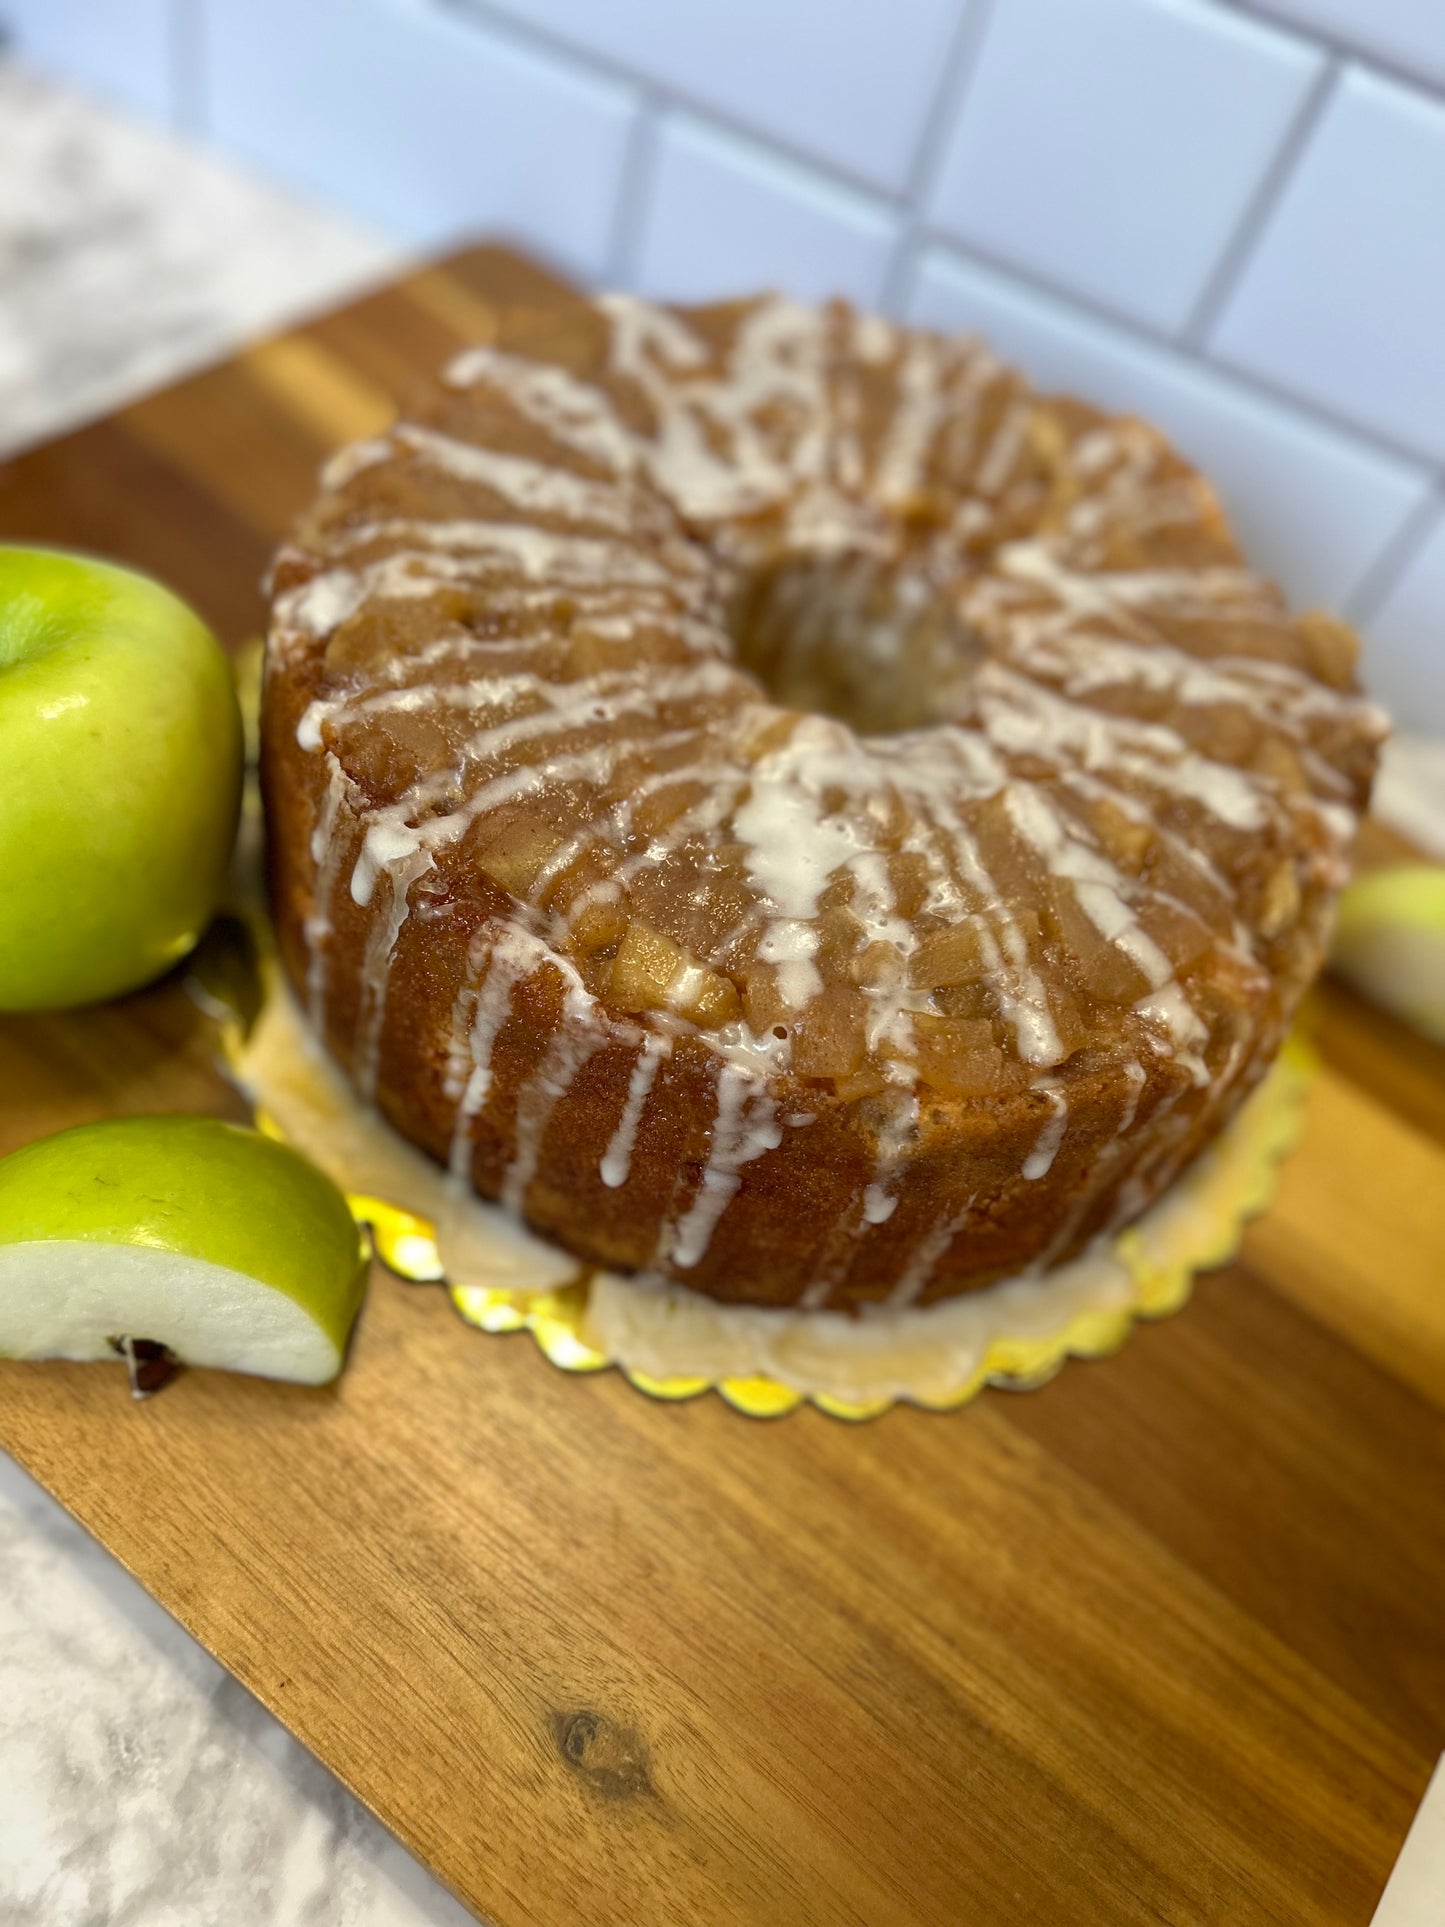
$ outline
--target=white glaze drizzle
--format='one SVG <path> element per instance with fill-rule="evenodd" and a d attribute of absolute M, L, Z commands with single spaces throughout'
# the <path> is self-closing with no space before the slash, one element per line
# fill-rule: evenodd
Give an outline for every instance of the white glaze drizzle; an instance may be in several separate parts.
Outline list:
<path fill-rule="evenodd" d="M 387 871 L 389 893 L 384 913 L 373 921 L 364 950 L 360 984 L 361 994 L 352 1075 L 362 1099 L 369 1103 L 374 1098 L 390 976 L 399 938 L 409 913 L 411 888 L 433 866 L 429 851 L 414 850 Z"/>
<path fill-rule="evenodd" d="M 317 1036 L 325 1036 L 328 947 L 332 933 L 331 902 L 342 845 L 337 835 L 338 819 L 347 788 L 347 777 L 338 759 L 328 752 L 326 759 L 327 785 L 309 843 L 314 872 L 313 907 L 302 928 L 307 950 L 306 1000 L 308 1017 Z"/>
<path fill-rule="evenodd" d="M 870 1225 L 885 1223 L 897 1208 L 897 1198 L 885 1190 L 881 1184 L 874 1182 L 867 1186 L 864 1193 L 863 1218 Z"/>
<path fill-rule="evenodd" d="M 518 1094 L 514 1134 L 514 1152 L 504 1177 L 499 1196 L 503 1206 L 520 1213 L 524 1206 L 528 1188 L 536 1172 L 546 1128 L 562 1098 L 567 1094 L 580 1070 L 608 1040 L 607 1028 L 598 1020 L 595 1004 L 578 982 L 567 982 L 561 1019 L 539 1064 Z"/>
<path fill-rule="evenodd" d="M 522 933 L 509 927 L 492 935 L 489 966 L 479 989 L 470 993 L 471 1010 L 464 1037 L 465 1080 L 458 1095 L 448 1166 L 454 1179 L 464 1182 L 470 1175 L 473 1131 L 490 1095 L 493 1078 L 493 1055 L 497 1039 L 509 1016 L 513 992 L 537 963 L 537 945 Z M 465 1009 L 466 992 L 458 1000 L 458 1010 Z"/>
<path fill-rule="evenodd" d="M 1068 1095 L 1054 1083 L 1036 1083 L 1033 1088 L 1046 1097 L 1051 1105 L 1051 1113 L 1021 1168 L 1021 1175 L 1027 1182 L 1036 1182 L 1045 1178 L 1053 1167 L 1066 1135 L 1069 1113 Z"/>
<path fill-rule="evenodd" d="M 649 1032 L 644 1038 L 641 1050 L 631 1072 L 623 1111 L 599 1165 L 599 1174 L 607 1187 L 617 1189 L 625 1185 L 630 1174 L 632 1156 L 644 1108 L 662 1064 L 672 1051 L 671 1039 L 661 1032 Z"/>
<path fill-rule="evenodd" d="M 782 1143 L 782 1129 L 777 1120 L 776 1104 L 763 1082 L 737 1065 L 723 1062 L 718 1071 L 716 1104 L 707 1157 L 693 1201 L 680 1219 L 666 1228 L 659 1256 L 680 1270 L 691 1270 L 704 1256 L 720 1219 L 740 1187 L 742 1167 Z"/>
<path fill-rule="evenodd" d="M 884 1303 L 890 1310 L 904 1308 L 916 1304 L 936 1274 L 939 1264 L 966 1223 L 975 1199 L 971 1197 L 962 1208 L 941 1218 L 922 1235 Z"/>
<path fill-rule="evenodd" d="M 1125 1106 L 1115 1131 L 1116 1139 L 1126 1137 L 1131 1130 L 1138 1113 L 1139 1105 L 1148 1080 L 1142 1065 L 1136 1060 L 1132 1060 L 1124 1065 L 1124 1073 L 1127 1083 Z"/>

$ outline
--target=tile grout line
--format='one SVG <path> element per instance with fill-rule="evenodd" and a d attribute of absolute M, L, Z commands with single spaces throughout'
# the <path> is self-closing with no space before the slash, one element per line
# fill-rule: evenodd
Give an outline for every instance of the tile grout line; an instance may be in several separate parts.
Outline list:
<path fill-rule="evenodd" d="M 1255 253 L 1323 117 L 1336 93 L 1341 67 L 1337 57 L 1328 56 L 1306 94 L 1220 254 L 1176 340 L 1203 355 L 1207 339 Z"/>
<path fill-rule="evenodd" d="M 719 127 L 742 143 L 791 163 L 845 192 L 860 195 L 899 225 L 884 283 L 883 305 L 897 314 L 916 281 L 922 254 L 938 245 L 1031 292 L 1121 332 L 1127 341 L 1162 348 L 1184 363 L 1283 409 L 1299 421 L 1340 436 L 1371 453 L 1403 463 L 1437 483 L 1443 476 L 1439 461 L 1235 365 L 1199 352 L 1188 338 L 1167 334 L 1125 313 L 932 227 L 916 202 L 925 186 L 921 152 L 916 156 L 903 192 L 891 191 L 764 132 L 684 90 L 662 89 L 621 63 L 591 53 L 557 35 L 500 11 L 493 0 L 430 0 L 454 18 L 476 20 L 521 46 L 547 53 L 583 75 L 604 76 Z M 974 0 L 966 8 L 949 56 L 962 70 L 972 68 L 971 54 L 981 47 L 994 0 Z M 1303 121 L 1312 102 L 1329 94 L 1328 78 L 1346 65 L 1373 65 L 1319 36 L 1332 55 L 1299 115 Z M 963 70 L 947 77 L 958 89 L 950 104 L 959 109 L 972 73 Z M 1211 0 L 1211 4 L 1238 16 L 1257 20 L 1259 16 L 1235 0 Z M 945 84 L 934 107 L 942 115 Z M 1307 133 L 1297 120 L 1296 133 Z"/>
<path fill-rule="evenodd" d="M 1407 466 L 1432 483 L 1445 480 L 1440 459 L 1398 442 L 1382 431 L 1366 427 L 1311 400 L 1296 396 L 1282 385 L 1230 362 L 1201 356 L 1184 344 L 1140 321 L 980 247 L 926 227 L 916 237 L 923 249 L 949 254 L 1010 284 L 1021 292 L 1043 298 L 1064 315 L 1102 326 L 1123 337 L 1123 346 L 1150 349 L 1189 369 L 1270 403 L 1299 420 L 1347 440 L 1373 454 Z"/>
<path fill-rule="evenodd" d="M 738 139 L 826 178 L 832 185 L 882 206 L 904 221 L 916 211 L 918 153 L 901 186 L 890 187 L 815 150 L 796 145 L 784 135 L 704 99 L 685 86 L 660 83 L 637 67 L 586 47 L 563 34 L 506 10 L 497 0 L 427 0 L 429 4 L 456 20 L 472 20 L 517 46 L 558 61 L 580 76 L 610 81 L 697 115 Z M 1332 56 L 1336 64 L 1374 72 L 1421 93 L 1434 104 L 1442 92 L 1400 66 L 1393 66 L 1326 33 L 1300 29 L 1291 32 L 1277 16 L 1262 14 L 1250 0 L 1205 0 L 1214 9 L 1252 22 Z M 946 71 L 955 61 L 971 66 L 969 43 L 981 46 L 995 0 L 966 0 L 963 16 L 944 62 Z M 962 85 L 953 104 L 957 108 L 968 88 Z M 938 105 L 937 99 L 924 118 L 930 121 Z"/>
<path fill-rule="evenodd" d="M 1392 83 L 1419 93 L 1436 106 L 1445 100 L 1445 83 L 1412 70 L 1395 58 L 1350 41 L 1326 28 L 1302 25 L 1298 20 L 1276 10 L 1269 0 L 1213 0 L 1213 4 L 1222 12 L 1267 28 L 1284 36 L 1312 44 L 1335 57 L 1341 65 L 1351 65 L 1367 70 Z"/>
<path fill-rule="evenodd" d="M 1177 339 L 1152 324 L 1108 304 L 1092 294 L 1076 290 L 1038 270 L 1013 261 L 985 245 L 959 237 L 921 221 L 915 237 L 921 252 L 936 251 L 954 254 L 1026 292 L 1044 297 L 1062 311 L 1075 310 L 1082 319 L 1113 329 L 1130 337 L 1134 344 L 1178 353 L 1181 359 L 1194 359 L 1182 352 Z"/>
<path fill-rule="evenodd" d="M 170 69 L 171 121 L 173 130 L 184 137 L 201 138 L 206 134 L 208 121 L 205 79 L 205 34 L 204 0 L 169 0 L 168 47 Z"/>
<path fill-rule="evenodd" d="M 607 250 L 606 280 L 609 287 L 621 289 L 635 286 L 644 232 L 653 197 L 657 157 L 657 145 L 666 108 L 665 96 L 650 88 L 642 93 L 628 141 Z"/>
<path fill-rule="evenodd" d="M 926 168 L 935 158 L 926 148 L 933 121 L 957 112 L 966 94 L 995 0 L 968 0 L 957 29 L 923 140 L 911 166 L 902 198 L 811 154 L 780 141 L 689 94 L 659 87 L 620 63 L 593 56 L 560 37 L 500 11 L 490 0 L 429 0 L 452 19 L 478 21 L 516 45 L 554 57 L 578 74 L 605 77 L 632 90 L 637 99 L 638 125 L 632 130 L 620 201 L 609 240 L 608 274 L 615 280 L 631 272 L 640 223 L 632 203 L 646 188 L 659 115 L 674 106 L 724 130 L 744 144 L 787 161 L 844 192 L 858 195 L 899 225 L 885 282 L 884 304 L 897 313 L 916 282 L 923 255 L 935 247 L 1048 301 L 1066 318 L 1072 313 L 1120 333 L 1123 343 L 1164 351 L 1173 359 L 1283 410 L 1295 420 L 1340 437 L 1369 453 L 1407 465 L 1435 489 L 1445 484 L 1439 461 L 1285 389 L 1264 377 L 1196 352 L 1188 340 L 1154 330 L 1150 325 L 931 226 L 918 204 L 929 183 Z M 1296 124 L 1296 135 L 1312 101 L 1328 93 L 1327 76 L 1339 70 L 1339 61 L 1327 64 Z M 1212 0 L 1232 13 L 1257 17 L 1234 0 Z"/>
<path fill-rule="evenodd" d="M 922 211 L 936 181 L 950 136 L 957 125 L 975 74 L 996 0 L 963 0 L 940 75 L 904 186 L 896 230 L 880 292 L 881 306 L 891 314 L 898 314 L 912 278 L 913 243 L 923 220 Z"/>
<path fill-rule="evenodd" d="M 1373 620 L 1390 592 L 1417 557 L 1445 515 L 1445 481 L 1437 478 L 1422 500 L 1411 509 L 1343 601 L 1343 609 L 1352 623 L 1361 627 Z"/>
<path fill-rule="evenodd" d="M 576 74 L 628 88 L 635 94 L 651 93 L 668 106 L 676 107 L 718 127 L 739 140 L 826 178 L 832 186 L 884 208 L 896 217 L 900 211 L 903 189 L 881 185 L 879 181 L 802 146 L 672 83 L 661 84 L 635 67 L 578 45 L 548 29 L 503 11 L 488 0 L 429 0 L 453 19 L 473 21 L 520 47 L 570 67 Z"/>

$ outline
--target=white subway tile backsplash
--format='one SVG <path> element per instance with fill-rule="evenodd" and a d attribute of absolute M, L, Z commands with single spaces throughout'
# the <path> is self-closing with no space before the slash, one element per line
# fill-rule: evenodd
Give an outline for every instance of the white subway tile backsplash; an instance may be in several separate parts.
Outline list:
<path fill-rule="evenodd" d="M 960 11 L 977 0 L 545 0 L 496 0 L 503 9 L 587 49 L 786 143 L 814 153 L 883 188 L 900 189 L 906 180 Z"/>
<path fill-rule="evenodd" d="M 607 258 L 635 106 L 629 91 L 416 0 L 208 0 L 204 36 L 208 129 L 221 143 L 295 188 L 323 197 L 390 234 L 422 247 L 487 231 L 523 238 L 584 274 L 600 274 Z"/>
<path fill-rule="evenodd" d="M 931 221 L 1006 263 L 1017 265 L 1160 329 L 1172 331 L 1185 323 L 1322 68 L 1322 56 L 1307 43 L 1200 0 L 1006 0 L 995 6 L 930 200 Z"/>
<path fill-rule="evenodd" d="M 165 122 L 174 118 L 174 0 L 0 0 L 0 36 L 38 67 L 64 72 L 83 88 Z"/>
<path fill-rule="evenodd" d="M 1302 603 L 1342 604 L 1422 500 L 1429 486 L 1427 474 L 1248 391 L 1172 350 L 1155 348 L 980 267 L 935 250 L 921 262 L 909 305 L 912 318 L 943 328 L 977 330 L 1043 385 L 1070 391 L 1111 409 L 1140 413 L 1160 425 L 1217 485 L 1253 563 L 1279 579 L 1291 597 Z"/>
<path fill-rule="evenodd" d="M 1367 623 L 1373 656 L 1378 662 L 1376 689 L 1404 726 L 1417 733 L 1445 734 L 1445 510 L 1443 506 L 1427 539 L 1402 572 Z"/>
<path fill-rule="evenodd" d="M 1300 28 L 1317 31 L 1356 50 L 1435 82 L 1445 84 L 1445 9 L 1440 0 L 1252 0 L 1258 8 Z"/>
<path fill-rule="evenodd" d="M 1445 104 L 1373 74 L 1351 70 L 1323 115 L 1214 330 L 1212 345 L 1220 357 L 1439 462 L 1445 456 Z"/>
<path fill-rule="evenodd" d="M 706 300 L 774 287 L 808 300 L 843 293 L 864 304 L 878 305 L 897 226 L 887 207 L 680 112 L 668 115 L 658 135 L 651 184 L 644 211 L 633 280 L 642 292 L 678 300 Z"/>

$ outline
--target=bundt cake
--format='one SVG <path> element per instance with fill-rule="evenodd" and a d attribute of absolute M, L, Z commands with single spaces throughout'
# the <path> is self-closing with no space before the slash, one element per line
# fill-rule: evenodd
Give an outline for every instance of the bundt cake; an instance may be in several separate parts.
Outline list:
<path fill-rule="evenodd" d="M 1272 1059 L 1322 952 L 1382 725 L 1355 690 L 1353 635 L 1324 615 L 1292 616 L 1276 588 L 1247 571 L 1210 488 L 1150 427 L 1033 391 L 981 345 L 775 297 L 680 311 L 617 296 L 499 314 L 492 340 L 461 355 L 390 433 L 342 452 L 277 564 L 264 697 L 263 770 L 273 907 L 283 962 L 316 1030 L 355 1085 L 409 1139 L 588 1263 L 679 1281 L 725 1301 L 832 1307 L 919 1304 L 1062 1261 L 1138 1214 L 1217 1133 Z"/>

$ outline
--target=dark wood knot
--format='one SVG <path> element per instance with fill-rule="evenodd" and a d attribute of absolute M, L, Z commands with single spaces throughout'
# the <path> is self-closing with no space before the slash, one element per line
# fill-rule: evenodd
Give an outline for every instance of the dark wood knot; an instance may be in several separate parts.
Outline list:
<path fill-rule="evenodd" d="M 564 1761 L 590 1788 L 607 1799 L 641 1798 L 652 1793 L 647 1747 L 641 1735 L 633 1728 L 622 1726 L 601 1713 L 585 1710 L 552 1715 L 553 1734 Z"/>

